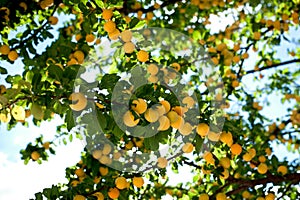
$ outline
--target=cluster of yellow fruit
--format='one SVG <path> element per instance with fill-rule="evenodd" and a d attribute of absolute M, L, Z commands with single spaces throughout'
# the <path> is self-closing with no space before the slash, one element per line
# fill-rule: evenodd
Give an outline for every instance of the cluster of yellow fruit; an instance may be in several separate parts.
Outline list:
<path fill-rule="evenodd" d="M 124 30 L 120 35 L 123 42 L 124 42 L 123 46 L 124 52 L 129 54 L 131 53 L 135 50 L 135 46 L 133 42 L 131 41 L 132 39 L 132 32 L 129 30 Z"/>
<path fill-rule="evenodd" d="M 111 145 L 107 144 L 104 144 L 103 148 L 101 150 L 99 149 L 95 150 L 92 152 L 92 156 L 100 162 L 100 163 L 105 164 L 111 164 L 112 160 L 111 156 L 110 154 L 112 153 L 112 149 Z M 121 157 L 121 153 L 119 152 L 115 152 L 112 154 L 113 158 L 113 159 L 117 160 Z"/>
<path fill-rule="evenodd" d="M 54 5 L 54 0 L 43 0 L 39 2 L 41 8 L 44 9 L 48 8 Z"/>
<path fill-rule="evenodd" d="M 149 82 L 154 84 L 158 83 L 159 79 L 158 80 L 158 75 L 160 71 L 163 72 L 163 81 L 168 84 L 170 81 L 174 80 L 177 76 L 176 72 L 173 70 L 179 71 L 180 69 L 180 65 L 177 63 L 172 63 L 171 66 L 174 70 L 166 68 L 161 68 L 159 69 L 157 65 L 153 63 L 152 63 L 147 66 L 147 71 L 149 74 L 148 80 Z M 148 54 L 147 56 L 147 61 L 148 59 Z"/>
<path fill-rule="evenodd" d="M 70 54 L 69 59 L 68 63 L 67 61 L 67 66 L 73 65 L 76 64 L 82 64 L 84 61 L 85 56 L 83 52 L 80 50 L 76 50 L 74 53 Z"/>
<path fill-rule="evenodd" d="M 102 16 L 103 19 L 107 21 L 104 24 L 104 29 L 108 34 L 109 38 L 112 40 L 117 40 L 120 34 L 119 28 L 118 30 L 116 24 L 111 18 L 113 17 L 113 10 L 111 9 L 103 9 Z"/>
<path fill-rule="evenodd" d="M 15 61 L 19 56 L 17 52 L 15 50 L 11 50 L 9 46 L 5 44 L 3 45 L 1 45 L 0 48 L 0 54 L 5 55 L 7 55 L 9 60 L 11 61 Z"/>
<path fill-rule="evenodd" d="M 209 8 L 217 6 L 224 7 L 225 5 L 225 1 L 221 0 L 206 0 L 202 1 L 198 0 L 192 0 L 191 3 L 192 5 L 200 7 L 198 8 L 202 10 L 207 9 L 211 9 Z"/>

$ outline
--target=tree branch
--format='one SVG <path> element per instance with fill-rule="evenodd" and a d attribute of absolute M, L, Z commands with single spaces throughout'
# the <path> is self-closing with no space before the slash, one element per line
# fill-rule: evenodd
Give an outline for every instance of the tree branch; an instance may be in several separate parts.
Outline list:
<path fill-rule="evenodd" d="M 246 71 L 246 74 L 245 75 L 253 73 L 260 71 L 261 71 L 277 67 L 293 63 L 300 62 L 300 59 L 296 59 L 292 60 L 286 61 L 283 62 L 274 64 L 269 66 L 265 66 L 261 68 L 260 68 L 257 70 L 252 70 Z"/>

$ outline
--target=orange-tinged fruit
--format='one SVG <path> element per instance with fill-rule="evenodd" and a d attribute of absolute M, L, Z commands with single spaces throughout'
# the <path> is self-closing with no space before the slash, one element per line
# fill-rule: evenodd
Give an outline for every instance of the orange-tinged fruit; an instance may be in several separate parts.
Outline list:
<path fill-rule="evenodd" d="M 188 110 L 186 107 L 176 106 L 172 108 L 173 112 L 174 110 L 178 115 L 183 116 L 185 112 L 186 113 Z"/>
<path fill-rule="evenodd" d="M 168 117 L 164 116 L 160 116 L 158 120 L 159 122 L 159 126 L 157 130 L 160 131 L 164 131 L 169 129 L 170 125 L 170 121 Z"/>
<path fill-rule="evenodd" d="M 153 123 L 151 122 L 156 122 L 159 118 L 159 112 L 158 114 L 157 110 L 150 108 L 148 109 L 147 109 L 144 115 L 144 116 L 147 121 Z"/>
<path fill-rule="evenodd" d="M 109 33 L 110 33 L 116 30 L 116 26 L 115 22 L 111 21 L 106 21 L 108 22 L 105 22 L 104 26 L 104 30 Z"/>
<path fill-rule="evenodd" d="M 268 170 L 268 166 L 264 163 L 260 163 L 257 168 L 258 173 L 263 174 L 265 174 Z"/>
<path fill-rule="evenodd" d="M 97 160 L 101 158 L 102 154 L 102 150 L 94 150 L 92 153 L 93 158 L 97 159 Z"/>
<path fill-rule="evenodd" d="M 120 193 L 119 189 L 115 188 L 110 188 L 108 192 L 108 196 L 112 199 L 117 199 L 119 197 Z"/>
<path fill-rule="evenodd" d="M 43 142 L 43 146 L 45 149 L 49 149 L 50 147 L 50 142 L 45 142 L 44 144 Z"/>
<path fill-rule="evenodd" d="M 215 158 L 214 160 L 213 156 L 211 152 L 205 152 L 203 155 L 203 157 L 207 163 L 214 165 L 215 161 Z"/>
<path fill-rule="evenodd" d="M 58 22 L 58 18 L 54 16 L 50 16 L 48 20 L 51 25 L 56 25 Z"/>
<path fill-rule="evenodd" d="M 248 199 L 252 196 L 251 195 L 249 191 L 243 191 L 242 194 L 243 198 Z"/>
<path fill-rule="evenodd" d="M 101 175 L 102 176 L 106 176 L 108 173 L 108 168 L 106 167 L 101 167 L 100 166 L 99 171 Z"/>
<path fill-rule="evenodd" d="M 178 114 L 178 120 L 173 122 L 171 122 L 171 127 L 172 127 L 176 129 L 180 129 L 182 125 L 183 127 L 184 123 L 184 119 L 180 116 Z"/>
<path fill-rule="evenodd" d="M 87 99 L 83 94 L 79 92 L 75 92 L 70 95 L 69 100 L 72 100 L 72 104 L 70 104 L 71 109 L 76 111 L 80 111 L 84 109 L 87 105 Z"/>
<path fill-rule="evenodd" d="M 196 130 L 197 134 L 201 136 L 202 137 L 204 137 L 208 134 L 209 130 L 209 126 L 205 123 L 200 123 L 196 128 Z"/>
<path fill-rule="evenodd" d="M 191 153 L 193 151 L 194 147 L 194 145 L 192 143 L 188 142 L 189 143 L 185 143 L 182 148 L 182 151 L 185 153 Z"/>
<path fill-rule="evenodd" d="M 266 157 L 264 155 L 260 155 L 262 156 L 259 156 L 258 160 L 260 160 L 258 161 L 262 163 L 266 161 Z"/>
<path fill-rule="evenodd" d="M 112 15 L 113 17 L 113 13 L 112 9 L 103 9 L 102 16 L 102 17 L 104 20 L 108 20 L 111 19 Z"/>
<path fill-rule="evenodd" d="M 222 167 L 226 169 L 230 168 L 230 159 L 226 157 L 222 157 L 219 162 L 219 163 Z"/>
<path fill-rule="evenodd" d="M 269 193 L 265 196 L 265 200 L 274 200 L 275 198 L 275 194 L 273 193 Z"/>
<path fill-rule="evenodd" d="M 85 176 L 85 173 L 82 168 L 77 169 L 75 170 L 75 174 L 79 177 L 81 177 Z"/>
<path fill-rule="evenodd" d="M 147 69 L 148 73 L 150 73 L 152 75 L 156 75 L 158 72 L 159 71 L 157 65 L 152 63 L 148 65 Z"/>
<path fill-rule="evenodd" d="M 132 181 L 133 185 L 137 187 L 137 188 L 141 188 L 144 184 L 144 180 L 143 177 L 133 177 Z"/>
<path fill-rule="evenodd" d="M 232 85 L 233 88 L 235 88 L 239 86 L 239 84 L 240 84 L 238 80 L 233 80 L 231 85 Z"/>
<path fill-rule="evenodd" d="M 226 194 L 222 193 L 218 193 L 216 196 L 216 200 L 226 200 L 227 198 Z"/>
<path fill-rule="evenodd" d="M 84 196 L 80 195 L 75 195 L 73 199 L 74 200 L 86 200 L 86 198 Z"/>
<path fill-rule="evenodd" d="M 131 42 L 126 42 L 126 44 L 125 42 L 123 46 L 124 52 L 129 54 L 133 52 L 135 49 L 135 45 Z"/>
<path fill-rule="evenodd" d="M 155 83 L 154 84 L 158 82 L 158 77 L 156 75 L 152 75 L 150 76 L 149 76 L 147 80 L 151 83 Z"/>
<path fill-rule="evenodd" d="M 253 157 L 252 157 L 250 153 L 247 152 L 247 154 L 246 152 L 243 156 L 243 160 L 247 162 L 251 161 Z"/>
<path fill-rule="evenodd" d="M 118 177 L 117 179 L 116 177 L 115 183 L 116 187 L 121 190 L 126 188 L 128 184 L 128 183 L 125 177 Z"/>
<path fill-rule="evenodd" d="M 192 125 L 189 123 L 187 122 L 185 123 L 181 126 L 179 127 L 179 131 L 182 135 L 186 136 L 190 134 L 191 134 L 191 133 L 193 129 Z"/>
<path fill-rule="evenodd" d="M 166 168 L 168 164 L 168 160 L 167 159 L 163 157 L 159 157 L 157 160 L 157 166 L 160 168 Z"/>
<path fill-rule="evenodd" d="M 260 40 L 261 34 L 260 32 L 254 32 L 253 35 L 253 39 L 256 40 Z"/>
<path fill-rule="evenodd" d="M 86 42 L 90 43 L 94 41 L 95 40 L 95 36 L 92 34 L 87 34 L 86 37 Z"/>
<path fill-rule="evenodd" d="M 97 197 L 97 200 L 104 200 L 105 199 L 104 195 L 100 192 L 97 192 L 92 195 Z"/>
<path fill-rule="evenodd" d="M 107 155 L 111 152 L 112 148 L 111 145 L 110 145 L 106 143 L 106 145 L 105 143 L 102 151 L 102 154 Z"/>
<path fill-rule="evenodd" d="M 115 29 L 115 30 L 109 33 L 108 34 L 109 38 L 112 40 L 117 40 L 120 34 L 120 31 L 117 29 Z"/>
<path fill-rule="evenodd" d="M 171 111 L 167 113 L 167 117 L 168 117 L 171 123 L 178 121 L 179 117 L 178 113 L 174 111 Z"/>
<path fill-rule="evenodd" d="M 122 40 L 125 42 L 130 42 L 132 38 L 132 32 L 130 30 L 126 30 L 120 33 L 122 34 L 120 35 Z"/>
<path fill-rule="evenodd" d="M 81 50 L 76 50 L 78 51 L 75 51 L 73 55 L 76 59 L 78 62 L 78 63 L 82 64 L 84 60 L 85 55 L 84 54 Z"/>
<path fill-rule="evenodd" d="M 140 98 L 136 99 L 138 100 L 134 100 L 133 99 L 131 108 L 136 112 L 140 114 L 144 113 L 147 109 L 147 104 L 145 100 Z"/>
<path fill-rule="evenodd" d="M 215 142 L 219 141 L 219 140 L 221 133 L 217 133 L 212 131 L 209 131 L 207 136 L 209 140 Z"/>
<path fill-rule="evenodd" d="M 159 101 L 161 102 L 159 103 L 163 105 L 165 109 L 165 113 L 169 112 L 171 107 L 169 102 L 166 100 L 161 100 L 163 101 Z"/>
<path fill-rule="evenodd" d="M 138 61 L 143 62 L 145 62 L 149 60 L 149 56 L 148 52 L 144 51 L 145 50 L 141 50 L 137 53 L 137 57 Z"/>
<path fill-rule="evenodd" d="M 8 59 L 11 61 L 15 61 L 19 56 L 17 52 L 13 50 L 9 52 L 8 55 Z"/>
<path fill-rule="evenodd" d="M 242 149 L 241 145 L 240 145 L 236 143 L 232 145 L 231 144 L 230 150 L 231 148 L 231 153 L 234 155 L 240 155 L 242 151 Z"/>
<path fill-rule="evenodd" d="M 174 70 L 179 71 L 180 69 L 181 68 L 179 63 L 172 63 L 171 66 Z"/>
<path fill-rule="evenodd" d="M 2 45 L 0 48 L 0 53 L 4 55 L 8 55 L 10 51 L 10 47 L 7 45 Z"/>
<path fill-rule="evenodd" d="M 242 56 L 243 59 L 245 59 L 249 58 L 249 54 L 247 53 L 243 53 Z"/>
<path fill-rule="evenodd" d="M 209 196 L 208 195 L 203 193 L 204 194 L 200 194 L 199 196 L 199 200 L 209 200 Z"/>
<path fill-rule="evenodd" d="M 281 175 L 286 175 L 288 171 L 287 166 L 283 165 L 282 165 L 277 168 L 277 172 L 283 174 Z"/>
<path fill-rule="evenodd" d="M 134 116 L 131 111 L 127 111 L 124 115 L 123 117 L 123 121 L 125 125 L 129 127 L 133 127 L 137 125 L 138 124 L 140 119 L 134 119 Z"/>
<path fill-rule="evenodd" d="M 33 151 L 31 154 L 31 159 L 35 161 L 39 159 L 40 158 L 40 154 L 36 151 Z"/>
<path fill-rule="evenodd" d="M 182 101 L 183 104 L 186 104 L 187 107 L 190 108 L 194 106 L 195 102 L 193 98 L 189 96 L 185 97 L 184 97 Z"/>

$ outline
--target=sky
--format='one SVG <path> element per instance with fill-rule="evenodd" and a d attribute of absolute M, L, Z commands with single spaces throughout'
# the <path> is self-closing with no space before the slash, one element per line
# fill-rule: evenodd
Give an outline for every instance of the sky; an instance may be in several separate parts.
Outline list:
<path fill-rule="evenodd" d="M 28 142 L 33 142 L 35 138 L 43 134 L 46 141 L 47 140 L 52 140 L 56 132 L 56 125 L 60 125 L 63 122 L 57 117 L 51 122 L 43 122 L 40 127 L 35 127 L 29 119 L 29 127 L 24 127 L 19 124 L 12 131 L 7 131 L 5 123 L 0 125 L 0 176 L 2 180 L 0 183 L 0 199 L 20 199 L 20 200 L 32 198 L 36 192 L 42 191 L 43 188 L 49 187 L 53 184 L 65 182 L 65 168 L 76 164 L 80 158 L 80 153 L 84 147 L 80 140 L 74 138 L 73 142 L 66 145 L 59 145 L 55 148 L 57 155 L 50 155 L 48 162 L 43 162 L 42 166 L 34 162 L 30 161 L 28 165 L 24 165 L 19 152 L 21 149 L 25 148 Z M 265 98 L 272 99 L 272 107 L 264 107 L 262 112 L 267 116 L 272 117 L 274 112 L 280 114 L 286 105 L 283 106 L 280 101 L 276 96 L 272 95 Z M 170 183 L 175 184 L 181 182 L 183 177 L 185 177 L 185 181 L 192 181 L 192 176 L 188 171 L 182 168 L 179 175 L 170 175 Z M 275 153 L 281 161 L 287 154 L 291 160 L 299 157 L 299 155 L 289 153 L 281 146 L 275 148 Z M 221 29 L 225 28 L 226 24 L 233 20 L 223 17 L 214 20 L 214 24 Z M 21 63 L 19 59 L 16 64 L 10 65 L 6 63 L 9 73 L 18 73 L 21 69 Z M 243 78 L 243 84 L 252 85 L 252 75 L 249 75 L 249 78 Z M 254 66 L 255 55 L 256 54 L 250 54 L 254 59 L 249 59 L 248 66 Z M 62 27 L 62 22 L 58 23 L 57 27 Z M 282 48 L 288 48 L 287 43 Z M 0 77 L 0 83 L 3 83 L 2 77 Z M 289 57 L 285 53 L 284 56 Z M 172 198 L 164 198 L 168 200 Z"/>

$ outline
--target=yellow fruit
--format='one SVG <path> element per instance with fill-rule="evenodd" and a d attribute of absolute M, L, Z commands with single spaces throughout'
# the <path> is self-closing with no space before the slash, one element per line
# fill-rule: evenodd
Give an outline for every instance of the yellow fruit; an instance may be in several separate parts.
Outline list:
<path fill-rule="evenodd" d="M 80 50 L 78 50 L 74 52 L 73 56 L 75 57 L 79 64 L 82 64 L 84 60 L 85 56 L 83 52 Z"/>
<path fill-rule="evenodd" d="M 193 144 L 188 142 L 189 143 L 185 143 L 182 148 L 182 151 L 185 153 L 191 153 L 193 151 L 194 147 L 194 145 Z"/>
<path fill-rule="evenodd" d="M 265 200 L 274 200 L 275 198 L 275 194 L 273 193 L 269 193 L 265 196 Z"/>
<path fill-rule="evenodd" d="M 220 133 L 216 133 L 212 131 L 209 131 L 207 136 L 209 140 L 215 142 L 219 141 L 220 136 L 221 134 Z"/>
<path fill-rule="evenodd" d="M 113 13 L 112 9 L 103 9 L 102 16 L 102 17 L 104 20 L 108 20 L 111 19 L 112 15 L 113 17 Z"/>
<path fill-rule="evenodd" d="M 0 53 L 4 55 L 8 55 L 10 51 L 10 47 L 7 45 L 2 45 L 0 48 Z"/>
<path fill-rule="evenodd" d="M 137 100 L 133 100 L 132 103 L 133 105 L 131 107 L 133 110 L 140 114 L 144 113 L 147 109 L 147 104 L 144 99 L 138 98 Z"/>
<path fill-rule="evenodd" d="M 175 128 L 176 129 L 180 129 L 182 125 L 183 127 L 184 123 L 184 119 L 180 116 L 178 116 L 178 120 L 174 122 L 171 122 L 171 127 Z"/>
<path fill-rule="evenodd" d="M 31 154 L 31 159 L 35 161 L 39 159 L 40 158 L 40 154 L 36 151 L 33 151 Z"/>
<path fill-rule="evenodd" d="M 223 169 L 225 170 L 221 173 L 220 178 L 225 179 L 227 179 L 228 178 L 230 174 L 229 175 L 229 170 L 227 169 Z"/>
<path fill-rule="evenodd" d="M 58 18 L 54 16 L 50 16 L 48 20 L 51 25 L 56 25 L 58 22 Z"/>
<path fill-rule="evenodd" d="M 226 169 L 230 168 L 230 159 L 226 157 L 222 157 L 219 162 L 222 167 Z"/>
<path fill-rule="evenodd" d="M 259 40 L 261 36 L 261 33 L 259 32 L 254 32 L 253 35 L 254 40 Z"/>
<path fill-rule="evenodd" d="M 97 159 L 97 160 L 101 158 L 102 154 L 102 150 L 94 150 L 92 153 L 93 158 Z"/>
<path fill-rule="evenodd" d="M 116 29 L 112 32 L 108 33 L 109 38 L 112 40 L 117 40 L 120 34 L 120 31 L 117 29 Z"/>
<path fill-rule="evenodd" d="M 248 199 L 252 196 L 251 195 L 249 191 L 243 191 L 242 196 L 244 197 L 242 198 Z"/>
<path fill-rule="evenodd" d="M 226 200 L 227 198 L 226 194 L 222 193 L 218 193 L 216 196 L 216 200 Z"/>
<path fill-rule="evenodd" d="M 231 152 L 233 155 L 237 155 L 241 154 L 242 150 L 242 149 L 241 145 L 240 145 L 236 143 L 236 144 L 231 145 Z"/>
<path fill-rule="evenodd" d="M 133 127 L 137 125 L 139 123 L 140 119 L 134 119 L 134 116 L 131 111 L 127 111 L 124 115 L 123 117 L 123 121 L 125 125 L 129 127 Z"/>
<path fill-rule="evenodd" d="M 122 32 L 121 35 L 121 39 L 125 42 L 130 42 L 132 38 L 132 32 L 130 30 L 126 30 Z"/>
<path fill-rule="evenodd" d="M 205 152 L 203 155 L 204 160 L 208 163 L 214 165 L 215 161 L 215 158 L 214 160 L 213 156 L 211 152 Z"/>
<path fill-rule="evenodd" d="M 159 101 L 161 102 L 159 103 L 163 105 L 165 109 L 165 113 L 169 112 L 171 107 L 169 102 L 166 100 L 161 100 L 163 101 Z"/>
<path fill-rule="evenodd" d="M 80 34 L 76 34 L 75 36 L 75 40 L 78 41 L 82 38 L 82 35 Z"/>
<path fill-rule="evenodd" d="M 33 103 L 31 107 L 30 113 L 32 114 L 35 119 L 39 120 L 43 119 L 44 115 L 44 112 L 41 106 L 35 103 Z"/>
<path fill-rule="evenodd" d="M 100 192 L 97 192 L 92 195 L 97 197 L 97 200 L 104 200 L 105 199 L 104 195 Z"/>
<path fill-rule="evenodd" d="M 199 196 L 199 200 L 209 200 L 209 196 L 206 194 L 200 194 Z"/>
<path fill-rule="evenodd" d="M 188 123 L 184 123 L 181 127 L 180 125 L 179 131 L 182 135 L 186 136 L 190 134 L 191 134 L 191 133 L 193 129 L 193 128 L 190 123 L 186 122 Z"/>
<path fill-rule="evenodd" d="M 108 196 L 112 199 L 117 199 L 119 197 L 120 193 L 120 191 L 116 188 L 110 188 L 108 192 Z"/>
<path fill-rule="evenodd" d="M 95 42 L 96 46 L 97 45 L 101 43 L 101 39 L 99 38 L 97 38 Z"/>
<path fill-rule="evenodd" d="M 155 64 L 151 64 L 149 65 L 148 65 L 147 69 L 148 73 L 149 73 L 153 76 L 157 74 L 159 70 L 158 69 L 157 65 Z"/>
<path fill-rule="evenodd" d="M 159 112 L 158 114 L 157 110 L 150 108 L 148 109 L 147 109 L 144 115 L 144 116 L 147 121 L 153 123 L 151 122 L 155 122 L 157 121 L 159 117 Z"/>
<path fill-rule="evenodd" d="M 111 21 L 106 21 L 108 22 L 105 22 L 104 26 L 104 30 L 109 33 L 114 32 L 116 30 L 116 26 L 115 22 Z"/>
<path fill-rule="evenodd" d="M 168 164 L 168 160 L 167 159 L 163 157 L 159 157 L 157 160 L 157 166 L 160 168 L 166 168 Z"/>
<path fill-rule="evenodd" d="M 233 88 L 235 88 L 239 86 L 239 84 L 240 84 L 238 80 L 233 80 L 231 85 L 232 85 Z"/>
<path fill-rule="evenodd" d="M 73 199 L 74 200 L 86 200 L 86 198 L 84 196 L 80 195 L 75 195 Z"/>
<path fill-rule="evenodd" d="M 125 42 L 123 46 L 124 52 L 129 54 L 133 52 L 135 49 L 135 45 L 131 42 L 126 42 L 126 44 Z"/>
<path fill-rule="evenodd" d="M 107 144 L 104 144 L 103 151 L 102 149 L 102 154 L 107 155 L 111 152 L 112 148 L 111 145 Z"/>
<path fill-rule="evenodd" d="M 75 174 L 79 177 L 81 177 L 85 176 L 85 173 L 82 168 L 77 169 L 75 170 Z"/>
<path fill-rule="evenodd" d="M 8 59 L 11 61 L 15 61 L 18 57 L 19 56 L 17 52 L 13 50 L 14 51 L 10 51 L 8 54 Z"/>
<path fill-rule="evenodd" d="M 128 183 L 126 179 L 127 178 L 122 177 L 118 177 L 117 179 L 116 177 L 115 183 L 116 187 L 121 190 L 126 188 L 127 187 L 127 183 Z"/>
<path fill-rule="evenodd" d="M 183 97 L 182 103 L 187 105 L 188 108 L 190 108 L 194 106 L 195 102 L 193 98 L 189 96 L 188 96 L 184 98 Z"/>
<path fill-rule="evenodd" d="M 169 129 L 170 125 L 170 121 L 168 117 L 164 116 L 160 116 L 162 117 L 159 117 L 158 122 L 159 120 L 159 126 L 157 130 L 160 131 L 164 131 L 168 129 Z"/>
<path fill-rule="evenodd" d="M 45 149 L 49 149 L 50 147 L 50 142 L 45 142 L 43 145 L 43 146 Z"/>
<path fill-rule="evenodd" d="M 277 172 L 282 174 L 283 175 L 287 174 L 288 170 L 286 166 L 282 165 L 277 168 Z"/>
<path fill-rule="evenodd" d="M 263 174 L 265 174 L 267 172 L 268 168 L 266 164 L 264 163 L 260 163 L 257 168 L 258 173 Z"/>
<path fill-rule="evenodd" d="M 110 164 L 111 164 L 112 160 L 111 158 L 106 155 L 105 155 L 101 156 L 101 158 L 99 160 L 99 162 L 105 165 Z"/>
<path fill-rule="evenodd" d="M 172 63 L 171 66 L 174 70 L 179 71 L 181 67 L 180 66 L 178 63 Z"/>
<path fill-rule="evenodd" d="M 265 200 L 265 198 L 263 197 L 260 197 L 256 198 L 256 200 Z"/>
<path fill-rule="evenodd" d="M 134 177 L 132 180 L 133 185 L 137 187 L 137 188 L 141 188 L 144 184 L 144 180 L 143 177 Z"/>
<path fill-rule="evenodd" d="M 25 109 L 21 106 L 15 105 L 11 111 L 11 113 L 15 120 L 16 118 L 17 122 L 18 120 L 22 120 L 21 121 L 25 119 L 25 114 L 26 116 Z"/>
<path fill-rule="evenodd" d="M 86 42 L 90 43 L 94 41 L 95 40 L 95 36 L 92 34 L 87 34 L 86 37 Z"/>
<path fill-rule="evenodd" d="M 252 157 L 250 153 L 245 153 L 243 156 L 243 160 L 247 162 L 251 161 L 253 157 Z"/>
<path fill-rule="evenodd" d="M 197 126 L 196 130 L 197 134 L 201 136 L 202 137 L 204 137 L 208 134 L 209 130 L 209 126 L 205 123 L 201 123 Z"/>
<path fill-rule="evenodd" d="M 171 111 L 167 113 L 167 117 L 168 117 L 171 123 L 175 122 L 179 120 L 179 116 L 175 111 Z"/>
<path fill-rule="evenodd" d="M 79 92 L 75 92 L 70 95 L 69 100 L 72 100 L 72 104 L 70 104 L 70 107 L 72 110 L 79 111 L 83 110 L 87 105 L 87 99 L 83 94 Z"/>
<path fill-rule="evenodd" d="M 249 149 L 248 151 L 252 158 L 254 158 L 256 155 L 256 150 L 253 148 Z"/>
<path fill-rule="evenodd" d="M 108 173 L 108 168 L 106 167 L 101 167 L 100 166 L 99 171 L 101 175 L 102 176 L 106 176 Z"/>
<path fill-rule="evenodd" d="M 141 50 L 137 53 L 137 57 L 138 61 L 143 62 L 144 62 L 148 61 L 149 57 L 149 56 L 148 52 L 144 51 L 145 50 Z"/>
<path fill-rule="evenodd" d="M 23 8 L 25 12 L 27 9 L 27 4 L 25 2 L 21 2 L 20 1 L 19 6 Z"/>
<path fill-rule="evenodd" d="M 152 75 L 148 77 L 148 81 L 151 83 L 157 83 L 158 81 L 158 77 L 154 75 L 153 77 Z"/>
<path fill-rule="evenodd" d="M 242 59 L 245 59 L 249 58 L 249 54 L 248 53 L 244 53 L 243 55 L 242 53 Z"/>
<path fill-rule="evenodd" d="M 172 108 L 173 112 L 174 110 L 178 115 L 183 116 L 185 112 L 186 113 L 188 110 L 186 107 L 176 106 Z"/>
<path fill-rule="evenodd" d="M 260 156 L 259 156 L 258 160 L 260 160 L 258 161 L 262 163 L 266 161 L 266 157 L 262 155 Z"/>
<path fill-rule="evenodd" d="M 240 57 L 238 56 L 234 56 L 232 59 L 232 60 L 234 63 L 238 63 L 240 61 Z"/>

